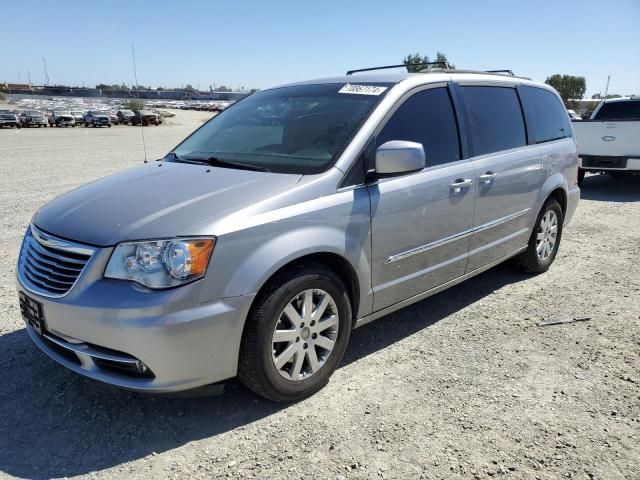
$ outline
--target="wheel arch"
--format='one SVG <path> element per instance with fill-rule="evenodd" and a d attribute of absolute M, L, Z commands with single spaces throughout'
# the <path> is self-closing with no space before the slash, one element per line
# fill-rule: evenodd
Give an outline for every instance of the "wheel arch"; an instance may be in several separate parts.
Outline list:
<path fill-rule="evenodd" d="M 557 173 L 548 178 L 540 191 L 538 208 L 535 214 L 536 216 L 545 203 L 551 198 L 555 199 L 561 204 L 563 216 L 566 216 L 568 201 L 568 185 L 565 177 L 561 174 Z"/>
<path fill-rule="evenodd" d="M 285 272 L 306 265 L 318 264 L 323 266 L 334 272 L 341 280 L 346 287 L 351 305 L 352 313 L 352 320 L 355 324 L 360 305 L 360 281 L 353 265 L 344 257 L 334 252 L 324 251 L 310 253 L 302 255 L 290 260 L 273 272 L 262 284 L 254 298 L 250 311 L 259 300 L 266 289 L 271 285 L 274 280 Z"/>

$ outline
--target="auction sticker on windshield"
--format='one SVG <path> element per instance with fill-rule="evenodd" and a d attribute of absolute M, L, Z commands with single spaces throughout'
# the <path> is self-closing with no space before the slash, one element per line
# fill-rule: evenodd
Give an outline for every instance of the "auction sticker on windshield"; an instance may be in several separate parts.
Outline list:
<path fill-rule="evenodd" d="M 379 95 L 385 91 L 388 88 L 386 87 L 367 85 L 345 84 L 339 91 L 338 93 L 352 94 L 371 95 Z"/>

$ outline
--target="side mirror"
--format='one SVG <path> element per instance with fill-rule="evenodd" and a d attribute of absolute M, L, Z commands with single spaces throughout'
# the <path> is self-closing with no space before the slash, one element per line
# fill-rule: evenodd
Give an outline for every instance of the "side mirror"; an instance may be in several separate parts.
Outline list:
<path fill-rule="evenodd" d="M 426 167 L 426 159 L 424 149 L 421 143 L 407 141 L 395 140 L 384 143 L 378 148 L 375 155 L 375 165 L 376 173 L 383 175 L 406 173 L 421 170 Z"/>

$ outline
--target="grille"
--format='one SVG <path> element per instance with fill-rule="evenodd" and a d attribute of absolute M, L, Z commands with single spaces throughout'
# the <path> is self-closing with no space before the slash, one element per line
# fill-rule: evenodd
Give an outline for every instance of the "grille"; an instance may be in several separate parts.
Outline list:
<path fill-rule="evenodd" d="M 55 297 L 61 297 L 68 293 L 78 279 L 95 250 L 89 247 L 54 237 L 31 226 L 24 239 L 19 259 L 18 272 L 23 285 L 33 292 L 46 296 Z"/>

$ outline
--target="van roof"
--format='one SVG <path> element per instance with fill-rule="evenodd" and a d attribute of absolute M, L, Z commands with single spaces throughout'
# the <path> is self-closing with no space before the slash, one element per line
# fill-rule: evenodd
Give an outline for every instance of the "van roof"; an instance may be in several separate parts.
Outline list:
<path fill-rule="evenodd" d="M 463 81 L 481 81 L 520 84 L 529 84 L 543 87 L 552 90 L 548 85 L 534 81 L 528 78 L 515 76 L 508 74 L 466 70 L 438 69 L 432 69 L 427 71 L 412 73 L 407 72 L 389 73 L 374 73 L 370 72 L 324 78 L 305 80 L 306 81 L 295 82 L 280 86 L 288 86 L 318 84 L 327 83 L 383 83 L 396 84 L 408 79 L 423 79 L 422 83 L 426 84 L 429 83 L 444 82 L 452 80 Z"/>

